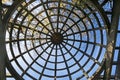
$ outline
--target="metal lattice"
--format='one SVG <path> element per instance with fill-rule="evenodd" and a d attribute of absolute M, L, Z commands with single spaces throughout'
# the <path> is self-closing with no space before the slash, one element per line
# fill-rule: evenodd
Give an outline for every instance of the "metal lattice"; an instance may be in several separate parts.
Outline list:
<path fill-rule="evenodd" d="M 73 80 L 88 80 L 93 78 L 96 73 L 100 70 L 103 64 L 106 47 L 107 37 L 107 26 L 104 19 L 100 12 L 97 8 L 93 3 L 89 1 L 65 0 L 40 0 L 32 1 L 34 0 L 26 2 L 22 1 L 11 11 L 10 16 L 8 19 L 7 27 L 6 32 L 6 47 L 10 68 L 11 69 L 13 69 L 15 74 L 16 74 L 20 77 L 26 80 L 39 80 Z"/>

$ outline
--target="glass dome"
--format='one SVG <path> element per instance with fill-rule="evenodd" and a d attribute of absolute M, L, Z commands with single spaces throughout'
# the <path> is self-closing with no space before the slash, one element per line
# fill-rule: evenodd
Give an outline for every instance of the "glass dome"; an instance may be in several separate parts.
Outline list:
<path fill-rule="evenodd" d="M 9 64 L 11 69 L 13 69 L 13 72 L 23 79 L 26 80 L 91 80 L 97 73 L 101 68 L 103 64 L 104 60 L 105 50 L 106 52 L 107 32 L 107 28 L 106 23 L 103 17 L 98 9 L 92 2 L 84 0 L 28 0 L 26 1 L 20 1 L 18 5 L 15 6 L 15 9 L 9 13 L 11 15 L 8 19 L 6 31 L 6 49 L 8 57 Z"/>

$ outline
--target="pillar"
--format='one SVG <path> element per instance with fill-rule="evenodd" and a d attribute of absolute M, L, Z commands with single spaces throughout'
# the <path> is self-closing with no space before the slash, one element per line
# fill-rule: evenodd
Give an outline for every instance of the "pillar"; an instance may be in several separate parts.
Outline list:
<path fill-rule="evenodd" d="M 110 31 L 108 34 L 108 39 L 107 46 L 106 57 L 105 70 L 105 80 L 110 80 L 111 74 L 111 70 L 113 58 L 114 54 L 112 53 L 114 53 L 115 45 L 116 36 L 118 27 L 119 16 L 119 12 L 120 4 L 119 6 L 120 0 L 112 0 L 114 1 L 113 4 L 112 18 L 111 26 Z"/>
<path fill-rule="evenodd" d="M 0 0 L 0 80 L 5 80 L 5 75 L 6 77 L 5 70 L 5 46 L 4 42 L 5 44 L 4 39 L 4 35 L 2 21 L 2 5 L 1 7 L 2 3 L 1 1 L 3 0 Z"/>

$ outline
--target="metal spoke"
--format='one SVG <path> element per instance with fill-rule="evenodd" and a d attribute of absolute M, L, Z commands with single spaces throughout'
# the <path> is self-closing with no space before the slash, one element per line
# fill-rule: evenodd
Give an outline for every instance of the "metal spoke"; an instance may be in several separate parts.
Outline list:
<path fill-rule="evenodd" d="M 97 10 L 94 10 L 92 11 L 84 16 L 85 17 L 80 18 L 79 16 L 80 19 L 71 26 L 66 30 L 63 32 L 63 34 L 67 32 L 67 31 L 71 29 L 81 21 L 83 22 L 83 19 L 88 18 L 86 17 L 90 17 L 88 16 L 96 11 Z"/>
<path fill-rule="evenodd" d="M 43 0 L 41 0 L 41 1 L 43 5 L 43 7 L 47 16 L 47 17 L 52 28 L 53 32 L 55 32 L 54 29 L 54 28 L 50 19 L 50 17 L 45 6 L 43 2 Z"/>
<path fill-rule="evenodd" d="M 40 56 L 52 45 L 52 42 L 49 46 L 44 49 L 44 51 L 42 51 L 40 55 L 36 56 L 38 57 L 33 60 L 33 61 L 22 74 L 22 76 L 27 72 L 29 68 L 33 65 Z"/>
<path fill-rule="evenodd" d="M 55 76 L 54 80 L 56 80 L 57 76 L 57 52 L 58 46 L 56 44 L 55 48 L 56 46 L 55 55 L 55 65 L 54 76 Z"/>
<path fill-rule="evenodd" d="M 17 42 L 18 40 L 21 41 L 26 41 L 26 40 L 30 41 L 37 40 L 41 40 L 39 41 L 49 39 L 50 41 L 50 38 L 24 38 L 26 39 L 22 38 L 24 39 L 16 39 L 8 41 L 6 41 L 6 43 Z"/>
<path fill-rule="evenodd" d="M 26 51 L 15 57 L 11 60 L 9 61 L 11 62 L 17 58 L 33 50 L 34 50 L 34 49 L 46 44 L 47 43 L 51 41 L 48 41 L 48 42 L 41 44 L 30 49 Z"/>
<path fill-rule="evenodd" d="M 65 39 L 63 40 L 69 41 L 82 43 L 83 41 L 83 43 L 92 44 L 98 46 L 100 46 L 106 48 L 106 45 L 105 45 L 98 43 L 87 41 L 80 40 L 70 39 Z"/>
<path fill-rule="evenodd" d="M 33 16 L 33 18 L 35 18 L 45 29 L 46 27 L 46 31 L 47 29 L 52 35 L 52 32 L 40 21 L 38 20 L 40 19 L 36 18 L 37 17 L 33 15 L 35 14 L 32 14 L 29 10 L 25 9 L 28 13 L 29 14 L 32 16 Z"/>
<path fill-rule="evenodd" d="M 59 20 L 60 12 L 60 8 L 61 0 L 59 0 L 58 3 L 58 8 L 57 19 L 57 31 L 58 33 L 59 24 Z"/>
<path fill-rule="evenodd" d="M 62 36 L 65 37 L 73 35 L 80 34 L 91 31 L 102 30 L 103 29 L 104 31 L 105 27 L 100 27 L 102 28 L 99 27 L 97 28 L 91 29 L 83 30 L 85 31 L 76 32 L 69 34 Z"/>
<path fill-rule="evenodd" d="M 65 25 L 67 22 L 74 9 L 75 7 L 74 5 L 71 10 L 70 11 L 70 12 L 67 17 L 67 18 L 64 23 L 62 27 L 62 30 L 65 26 Z M 62 31 L 61 29 L 60 33 Z"/>
<path fill-rule="evenodd" d="M 20 27 L 21 27 L 35 31 L 41 34 L 44 34 L 50 36 L 49 34 L 45 33 L 34 28 L 28 27 L 24 25 L 19 24 L 10 22 L 10 24 L 19 26 Z M 14 26 L 15 29 L 20 29 L 18 28 Z"/>
<path fill-rule="evenodd" d="M 79 51 L 85 55 L 96 63 L 101 66 L 101 62 L 100 64 L 99 61 L 94 58 L 93 57 L 89 55 L 85 52 L 72 45 L 68 43 L 64 42 L 65 43 L 75 49 Z"/>
<path fill-rule="evenodd" d="M 50 53 L 46 61 L 42 71 L 40 76 L 39 79 L 40 80 L 41 80 L 42 76 L 42 75 L 44 72 L 49 59 L 52 53 L 53 49 L 55 45 L 53 45 L 50 51 Z"/>
<path fill-rule="evenodd" d="M 72 80 L 72 79 L 69 68 L 68 69 L 68 65 L 65 58 L 64 53 L 63 55 L 64 51 L 62 49 L 61 45 L 59 45 L 60 49 L 61 52 L 66 66 L 67 70 L 70 80 Z"/>
<path fill-rule="evenodd" d="M 72 57 L 78 66 L 80 67 L 87 79 L 89 78 L 88 74 L 86 72 L 79 63 L 69 50 L 62 44 L 62 45 L 66 50 Z"/>

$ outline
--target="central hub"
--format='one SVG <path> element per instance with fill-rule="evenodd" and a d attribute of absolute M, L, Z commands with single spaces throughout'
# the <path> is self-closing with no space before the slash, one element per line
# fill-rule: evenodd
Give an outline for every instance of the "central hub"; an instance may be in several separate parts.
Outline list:
<path fill-rule="evenodd" d="M 60 33 L 55 33 L 53 34 L 52 34 L 51 38 L 51 42 L 56 45 L 61 44 L 63 40 L 63 35 Z"/>

